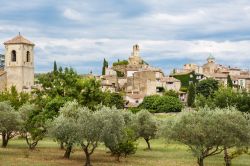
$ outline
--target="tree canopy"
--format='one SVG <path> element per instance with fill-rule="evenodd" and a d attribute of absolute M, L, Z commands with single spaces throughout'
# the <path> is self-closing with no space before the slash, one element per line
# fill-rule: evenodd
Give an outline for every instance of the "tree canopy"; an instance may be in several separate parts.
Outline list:
<path fill-rule="evenodd" d="M 196 88 L 196 94 L 200 95 L 198 94 L 202 95 L 207 98 L 210 96 L 214 96 L 213 95 L 215 92 L 216 91 L 219 89 L 219 85 L 218 81 L 211 78 L 209 78 L 204 80 L 203 80 L 197 83 Z"/>

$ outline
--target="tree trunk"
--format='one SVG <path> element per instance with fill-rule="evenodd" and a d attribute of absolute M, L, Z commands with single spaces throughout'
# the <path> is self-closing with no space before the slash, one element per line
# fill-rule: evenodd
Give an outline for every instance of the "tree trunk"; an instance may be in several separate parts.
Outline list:
<path fill-rule="evenodd" d="M 62 142 L 60 142 L 60 149 L 63 150 L 64 148 L 64 143 Z"/>
<path fill-rule="evenodd" d="M 199 157 L 197 161 L 197 162 L 199 166 L 204 166 L 204 158 L 203 157 Z"/>
<path fill-rule="evenodd" d="M 5 148 L 7 147 L 9 139 L 8 140 L 8 136 L 6 132 L 2 132 L 2 147 Z"/>
<path fill-rule="evenodd" d="M 119 162 L 120 162 L 120 157 L 119 153 L 116 157 L 116 161 Z"/>
<path fill-rule="evenodd" d="M 91 166 L 90 159 L 90 154 L 88 153 L 88 149 L 84 149 L 85 155 L 86 157 L 85 166 Z"/>
<path fill-rule="evenodd" d="M 145 139 L 146 138 L 144 138 L 146 142 L 147 144 L 147 149 L 150 150 L 151 150 L 151 148 L 150 143 L 148 138 Z"/>
<path fill-rule="evenodd" d="M 72 146 L 67 146 L 66 150 L 64 154 L 64 158 L 65 158 L 69 159 L 70 157 L 71 152 L 72 150 Z"/>
<path fill-rule="evenodd" d="M 227 148 L 225 146 L 224 148 L 224 156 L 225 166 L 231 166 L 231 160 L 228 154 Z"/>
<path fill-rule="evenodd" d="M 28 145 L 30 150 L 34 150 L 37 144 L 38 144 L 38 140 L 31 142 L 30 143 L 29 139 L 27 135 L 25 136 L 26 142 Z"/>

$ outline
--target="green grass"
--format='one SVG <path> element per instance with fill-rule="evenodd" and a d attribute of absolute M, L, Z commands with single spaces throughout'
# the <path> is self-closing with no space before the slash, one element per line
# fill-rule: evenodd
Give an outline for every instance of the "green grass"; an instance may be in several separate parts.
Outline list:
<path fill-rule="evenodd" d="M 94 166 L 192 166 L 196 165 L 196 159 L 193 157 L 191 152 L 184 145 L 176 144 L 166 144 L 162 139 L 152 140 L 152 151 L 145 151 L 146 145 L 143 140 L 138 140 L 138 149 L 135 155 L 130 156 L 126 159 L 122 158 L 121 162 L 117 162 L 108 152 L 107 154 L 107 149 L 102 145 L 99 146 L 91 157 Z M 0 166 L 58 166 L 65 165 L 76 166 L 83 165 L 84 161 L 84 157 L 83 153 L 80 148 L 76 147 L 70 159 L 68 160 L 62 158 L 64 151 L 59 149 L 59 145 L 52 140 L 46 139 L 40 142 L 36 150 L 30 151 L 28 150 L 24 140 L 19 139 L 15 139 L 10 141 L 8 147 L 4 149 L 0 147 Z M 223 166 L 223 154 L 211 157 L 205 159 L 205 165 L 216 166 Z M 233 166 L 250 166 L 250 157 L 246 155 L 243 155 L 233 160 Z"/>

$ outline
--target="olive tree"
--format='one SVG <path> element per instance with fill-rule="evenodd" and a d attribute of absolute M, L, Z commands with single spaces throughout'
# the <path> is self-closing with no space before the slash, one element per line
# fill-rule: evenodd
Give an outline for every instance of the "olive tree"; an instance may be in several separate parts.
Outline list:
<path fill-rule="evenodd" d="M 155 138 L 157 131 L 157 122 L 155 118 L 151 113 L 146 110 L 140 110 L 142 111 L 138 112 L 135 120 L 135 127 L 139 138 L 140 137 L 141 137 L 146 141 L 147 145 L 147 149 L 150 150 L 151 150 L 150 141 L 151 139 Z"/>
<path fill-rule="evenodd" d="M 2 147 L 7 147 L 9 140 L 17 135 L 19 130 L 22 123 L 19 112 L 15 111 L 13 107 L 11 106 L 9 102 L 0 102 L 0 133 L 2 136 Z"/>
<path fill-rule="evenodd" d="M 246 116 L 232 107 L 233 108 L 229 108 L 221 109 L 224 111 L 221 114 L 220 118 L 222 122 L 225 124 L 221 126 L 221 132 L 222 142 L 222 146 L 224 150 L 224 156 L 225 164 L 226 166 L 230 166 L 231 164 L 231 160 L 236 157 L 236 153 L 238 156 L 245 151 L 246 147 L 250 145 L 250 130 L 249 121 Z M 231 153 L 228 153 L 230 149 Z"/>
<path fill-rule="evenodd" d="M 215 155 L 220 153 L 227 147 L 232 147 L 236 145 L 243 140 L 248 139 L 249 131 L 247 133 L 247 128 L 245 122 L 238 122 L 244 119 L 241 117 L 241 113 L 233 109 L 228 108 L 224 109 L 216 109 L 212 110 L 208 108 L 203 108 L 198 111 L 192 112 L 184 112 L 179 115 L 176 119 L 168 121 L 167 125 L 164 127 L 162 132 L 165 137 L 166 138 L 180 142 L 186 144 L 193 153 L 194 156 L 197 157 L 197 162 L 200 166 L 204 166 L 204 159 L 210 156 Z M 233 118 L 235 120 L 230 120 Z"/>
<path fill-rule="evenodd" d="M 27 104 L 25 104 L 19 108 L 19 110 L 23 123 L 21 127 L 21 132 L 24 137 L 29 148 L 30 149 L 32 150 L 33 149 L 37 146 L 38 142 L 43 139 L 46 133 L 46 124 L 43 117 L 42 117 L 40 113 L 41 111 L 33 104 L 25 103 Z"/>
<path fill-rule="evenodd" d="M 50 135 L 54 137 L 57 141 L 64 144 L 66 148 L 64 155 L 64 158 L 70 158 L 70 156 L 74 143 L 75 145 L 78 139 L 78 135 L 77 135 L 79 124 L 78 126 L 77 121 L 79 117 L 79 113 L 80 109 L 78 103 L 75 101 L 72 102 L 67 102 L 60 110 L 60 115 L 56 118 L 54 120 L 51 124 L 49 131 Z"/>
<path fill-rule="evenodd" d="M 77 125 L 78 131 L 74 134 L 78 135 L 77 141 L 80 145 L 85 154 L 86 159 L 85 164 L 85 166 L 90 166 L 91 164 L 90 156 L 91 156 L 101 140 L 103 132 L 104 126 L 103 120 L 104 120 L 103 116 L 101 111 L 98 111 L 98 110 L 94 112 L 89 110 L 88 108 L 84 107 L 85 108 L 81 108 L 79 113 L 79 117 L 77 121 Z"/>
<path fill-rule="evenodd" d="M 120 158 L 123 154 L 126 158 L 127 155 L 134 154 L 136 150 L 136 144 L 135 146 L 136 137 L 135 132 L 132 127 L 133 119 L 133 115 L 134 116 L 131 112 L 115 109 L 117 108 L 112 108 L 102 107 L 101 111 L 104 117 L 105 117 L 103 123 L 104 123 L 104 127 L 103 131 L 102 140 L 107 148 L 109 148 L 111 154 L 117 157 L 118 162 Z"/>
<path fill-rule="evenodd" d="M 226 120 L 225 127 L 227 127 L 227 133 L 225 141 L 223 142 L 224 150 L 224 158 L 225 164 L 226 166 L 230 166 L 232 162 L 232 158 L 233 159 L 243 154 L 247 154 L 250 155 L 249 149 L 250 143 L 250 114 L 248 113 L 244 113 L 244 114 L 237 112 L 239 113 L 234 112 L 236 113 L 228 117 L 229 119 L 230 117 L 230 121 Z"/>

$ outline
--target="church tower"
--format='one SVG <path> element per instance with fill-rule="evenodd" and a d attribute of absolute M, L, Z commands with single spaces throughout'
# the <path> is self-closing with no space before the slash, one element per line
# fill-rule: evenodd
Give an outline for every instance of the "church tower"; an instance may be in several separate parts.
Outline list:
<path fill-rule="evenodd" d="M 5 70 L 7 74 L 7 89 L 9 89 L 13 86 L 15 86 L 18 92 L 22 92 L 23 91 L 27 92 L 31 91 L 31 88 L 34 84 L 34 43 L 33 43 L 21 36 L 19 32 L 19 35 L 12 39 L 8 41 L 4 42 L 5 48 Z"/>
<path fill-rule="evenodd" d="M 133 52 L 132 52 L 130 57 L 129 58 L 129 64 L 132 65 L 142 65 L 143 63 L 143 61 L 140 56 L 140 52 L 139 45 L 137 44 L 133 46 Z"/>

